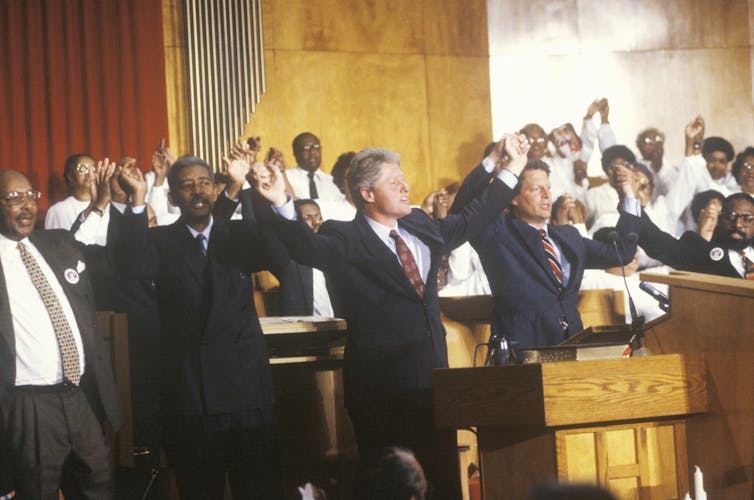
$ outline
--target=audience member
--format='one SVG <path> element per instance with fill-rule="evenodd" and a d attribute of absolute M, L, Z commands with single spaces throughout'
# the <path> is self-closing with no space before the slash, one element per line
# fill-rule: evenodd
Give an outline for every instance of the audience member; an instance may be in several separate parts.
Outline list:
<path fill-rule="evenodd" d="M 718 223 L 709 242 L 696 232 L 686 231 L 679 240 L 658 228 L 647 215 L 643 213 L 641 228 L 639 235 L 639 243 L 650 256 L 676 269 L 732 277 L 742 277 L 746 279 L 754 279 L 754 250 L 751 245 L 754 234 L 754 198 L 745 193 L 736 193 L 727 197 L 723 204 Z"/>
<path fill-rule="evenodd" d="M 327 317 L 333 317 L 333 311 L 324 274 L 318 269 L 303 265 L 291 260 L 277 277 L 280 284 L 280 298 L 281 314 L 287 316 L 311 315 Z M 322 216 L 316 201 L 303 199 L 294 201 L 298 219 L 304 221 L 313 233 L 317 233 L 322 223 Z"/>
<path fill-rule="evenodd" d="M 519 178 L 511 204 L 511 215 L 501 215 L 478 236 L 470 240 L 480 257 L 492 289 L 493 303 L 492 333 L 516 342 L 523 348 L 555 345 L 582 329 L 582 322 L 577 309 L 578 295 L 584 268 L 620 266 L 612 245 L 584 238 L 570 225 L 555 226 L 547 224 L 552 212 L 548 166 L 540 161 L 530 161 Z M 623 196 L 621 217 L 617 228 L 622 238 L 618 243 L 623 256 L 634 256 L 635 245 L 625 238 L 629 233 L 638 231 L 640 207 L 634 193 L 633 179 L 628 169 L 620 167 L 614 174 L 615 182 Z M 490 157 L 464 180 L 454 203 L 454 211 L 464 206 L 481 178 L 489 177 Z"/>
<path fill-rule="evenodd" d="M 356 479 L 354 500 L 423 500 L 427 498 L 433 498 L 431 488 L 428 496 L 428 485 L 421 465 L 414 454 L 408 449 L 394 446 L 374 450 L 362 459 L 362 464 Z M 437 498 L 445 496 L 439 491 L 435 496 Z"/>
<path fill-rule="evenodd" d="M 59 488 L 67 498 L 113 498 L 112 466 L 109 449 L 101 424 L 106 418 L 116 431 L 123 422 L 118 408 L 114 379 L 96 325 L 95 308 L 84 253 L 69 231 L 34 230 L 40 194 L 20 172 L 8 170 L 0 172 L 0 261 L 4 283 L 0 352 L 0 418 L 4 419 L 4 426 L 0 426 L 0 445 L 9 456 L 10 470 L 0 470 L 0 495 L 15 490 L 20 499 L 57 499 Z M 88 156 L 83 162 L 74 157 L 68 172 L 77 172 L 77 183 L 90 173 L 93 164 Z M 76 164 L 84 165 L 87 172 L 78 172 Z"/>
<path fill-rule="evenodd" d="M 444 327 L 441 323 L 437 290 L 437 274 L 443 255 L 483 229 L 502 209 L 513 196 L 513 189 L 497 179 L 487 184 L 487 189 L 460 213 L 434 220 L 418 209 L 412 209 L 408 198 L 409 189 L 400 167 L 400 157 L 392 151 L 381 149 L 366 149 L 357 154 L 352 161 L 348 177 L 348 184 L 358 212 L 352 222 L 326 221 L 315 235 L 305 224 L 287 219 L 295 218 L 291 200 L 287 199 L 277 172 L 270 170 L 274 179 L 270 188 L 259 190 L 285 218 L 277 217 L 271 221 L 297 261 L 323 269 L 327 278 L 336 315 L 349 321 L 349 334 L 346 340 L 344 375 L 345 403 L 351 419 L 360 453 L 388 445 L 409 446 L 427 468 L 429 481 L 435 484 L 442 498 L 460 498 L 459 474 L 446 474 L 458 470 L 455 430 L 434 427 L 431 374 L 433 368 L 448 367 Z M 505 140 L 506 152 L 512 161 L 498 174 L 513 185 L 524 164 L 528 146 L 523 137 L 510 137 Z M 501 157 L 504 143 L 500 142 L 496 158 Z"/>
<path fill-rule="evenodd" d="M 737 155 L 732 167 L 732 174 L 739 186 L 741 191 L 754 196 L 754 147 L 748 146 L 745 150 Z"/>
<path fill-rule="evenodd" d="M 678 167 L 669 164 L 664 155 L 665 134 L 656 128 L 652 127 L 643 130 L 637 135 L 636 144 L 641 156 L 638 162 L 648 167 L 650 173 L 650 177 L 655 185 L 653 192 L 653 199 L 660 196 L 666 196 L 676 181 L 678 173 Z"/>
<path fill-rule="evenodd" d="M 69 196 L 63 200 L 52 205 L 47 212 L 44 225 L 45 229 L 62 229 L 69 231 L 80 214 L 94 212 L 97 216 L 97 224 L 92 233 L 92 241 L 81 241 L 85 244 L 93 244 L 106 245 L 107 228 L 109 221 L 109 208 L 105 206 L 93 206 L 91 202 L 97 196 L 92 193 L 92 182 L 98 166 L 90 154 L 79 153 L 69 156 L 66 160 L 64 166 L 64 176 L 68 190 Z M 105 159 L 104 165 L 108 164 L 109 160 Z M 98 163 L 101 167 L 103 162 Z"/>
<path fill-rule="evenodd" d="M 590 228 L 599 216 L 613 212 L 617 212 L 617 208 L 619 199 L 615 175 L 615 170 L 621 166 L 633 166 L 636 162 L 635 155 L 625 145 L 615 145 L 606 149 L 602 154 L 601 163 L 603 170 L 608 178 L 608 183 L 589 189 L 586 196 L 587 220 L 587 227 Z"/>
<path fill-rule="evenodd" d="M 341 201 L 345 197 L 334 183 L 332 177 L 320 169 L 321 161 L 321 143 L 315 135 L 309 132 L 303 132 L 295 137 L 292 143 L 293 154 L 297 162 L 297 166 L 287 169 L 287 176 L 296 197 L 311 199 L 319 201 Z"/>
<path fill-rule="evenodd" d="M 705 129 L 705 124 L 702 116 L 698 116 L 687 125 L 685 131 L 685 155 L 680 164 L 675 185 L 667 196 L 669 216 L 678 221 L 678 225 L 675 234 L 681 234 L 685 231 L 694 229 L 693 218 L 689 212 L 689 206 L 694 195 L 700 192 L 712 189 L 719 191 L 725 196 L 740 190 L 736 180 L 730 172 L 728 166 L 734 157 L 734 151 L 732 145 L 726 140 L 720 137 L 704 137 Z"/>
<path fill-rule="evenodd" d="M 343 195 L 343 199 L 334 201 L 322 200 L 319 203 L 321 207 L 324 220 L 332 219 L 346 221 L 352 220 L 356 214 L 356 209 L 351 197 L 348 185 L 347 178 L 351 160 L 355 156 L 356 152 L 350 151 L 340 155 L 334 164 L 331 171 L 333 181 Z"/>
<path fill-rule="evenodd" d="M 181 216 L 173 225 L 148 228 L 144 211 L 146 183 L 138 168 L 124 169 L 121 178 L 131 198 L 113 247 L 120 270 L 132 279 L 155 279 L 161 319 L 164 444 L 169 462 L 174 469 L 181 498 L 223 498 L 226 473 L 234 498 L 281 498 L 277 442 L 274 421 L 274 395 L 266 347 L 254 305 L 250 274 L 266 266 L 282 267 L 288 263 L 285 248 L 275 245 L 276 238 L 259 233 L 251 223 L 213 218 L 212 212 L 216 197 L 210 165 L 197 157 L 181 157 L 171 166 L 168 174 L 169 198 L 180 210 Z M 228 172 L 249 171 L 244 161 L 234 161 L 228 165 Z"/>
<path fill-rule="evenodd" d="M 170 167 L 175 160 L 169 150 L 165 145 L 164 137 L 157 146 L 152 156 L 152 169 L 144 175 L 147 183 L 147 195 L 146 202 L 152 207 L 156 214 L 158 225 L 169 225 L 176 221 L 180 215 L 179 209 L 169 201 L 168 195 L 169 191 L 167 176 Z M 119 162 L 121 167 L 136 163 L 135 159 L 126 157 Z"/>

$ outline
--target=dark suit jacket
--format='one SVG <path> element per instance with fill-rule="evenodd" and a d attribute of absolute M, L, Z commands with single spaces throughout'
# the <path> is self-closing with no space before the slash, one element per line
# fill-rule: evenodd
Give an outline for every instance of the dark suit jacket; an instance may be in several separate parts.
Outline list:
<path fill-rule="evenodd" d="M 292 260 L 288 265 L 276 275 L 280 285 L 279 289 L 281 314 L 285 316 L 313 315 L 313 276 L 312 267 L 300 264 Z"/>
<path fill-rule="evenodd" d="M 732 265 L 729 258 L 727 247 L 713 240 L 708 242 L 696 233 L 692 231 L 686 231 L 679 240 L 658 228 L 647 215 L 643 213 L 641 228 L 639 235 L 639 244 L 649 256 L 675 269 L 730 277 L 741 278 L 741 276 Z M 721 256 L 716 261 L 712 256 Z"/>
<path fill-rule="evenodd" d="M 122 419 L 118 406 L 114 380 L 109 362 L 109 356 L 105 353 L 102 341 L 97 331 L 94 297 L 89 280 L 90 271 L 86 269 L 79 273 L 80 280 L 74 284 L 68 282 L 64 277 L 64 272 L 68 269 L 76 269 L 78 262 L 84 262 L 84 257 L 78 245 L 68 231 L 60 230 L 37 230 L 32 233 L 29 238 L 43 256 L 56 275 L 75 314 L 83 343 L 86 368 L 81 380 L 81 385 L 93 410 L 100 420 L 107 418 L 116 431 L 121 425 Z M 14 402 L 16 367 L 15 335 L 8 297 L 9 290 L 0 269 L 0 414 L 6 419 Z M 0 434 L 0 444 L 5 448 L 6 436 Z M 0 470 L 0 481 L 4 476 Z M 0 492 L 4 485 L 0 482 Z"/>
<path fill-rule="evenodd" d="M 246 412 L 273 405 L 273 392 L 267 352 L 254 305 L 252 285 L 249 273 L 271 266 L 283 267 L 288 262 L 286 249 L 242 221 L 227 221 L 215 218 L 209 241 L 208 257 L 203 257 L 197 242 L 180 219 L 172 225 L 147 229 L 146 214 L 135 215 L 130 213 L 123 218 L 122 240 L 116 242 L 115 257 L 121 269 L 134 279 L 155 279 L 160 310 L 163 358 L 163 412 L 169 415 L 211 415 Z"/>
<path fill-rule="evenodd" d="M 509 215 L 500 215 L 477 237 L 470 240 L 479 255 L 493 294 L 492 332 L 519 343 L 519 347 L 533 347 L 554 345 L 564 341 L 564 330 L 560 320 L 565 319 L 570 335 L 584 328 L 577 308 L 579 290 L 585 268 L 605 268 L 620 265 L 612 244 L 599 242 L 582 237 L 573 226 L 548 226 L 549 235 L 560 247 L 570 264 L 569 280 L 565 289 L 559 285 L 547 261 L 538 231 L 525 222 Z M 464 181 L 451 210 L 456 211 L 466 203 L 476 186 L 480 185 L 479 179 L 490 178 L 481 166 Z M 620 234 L 638 233 L 640 218 L 623 213 L 616 228 Z M 634 256 L 636 245 L 621 239 L 619 246 L 622 257 L 630 261 Z"/>
<path fill-rule="evenodd" d="M 436 221 L 417 209 L 399 220 L 400 227 L 416 236 L 430 248 L 431 262 L 422 300 L 405 275 L 396 256 L 377 236 L 361 214 L 349 222 L 327 220 L 315 235 L 302 221 L 288 221 L 276 216 L 271 222 L 298 262 L 321 269 L 325 273 L 335 314 L 346 319 L 348 323 L 345 357 L 344 378 L 346 405 L 350 407 L 411 392 L 431 389 L 431 368 L 447 367 L 447 352 L 437 293 L 437 272 L 443 256 L 483 229 L 513 196 L 513 191 L 499 181 L 494 181 L 484 193 L 461 213 Z"/>

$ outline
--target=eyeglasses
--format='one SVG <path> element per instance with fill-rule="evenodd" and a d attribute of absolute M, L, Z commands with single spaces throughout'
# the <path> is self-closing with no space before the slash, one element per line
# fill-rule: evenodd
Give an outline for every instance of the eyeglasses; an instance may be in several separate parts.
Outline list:
<path fill-rule="evenodd" d="M 76 171 L 81 174 L 86 174 L 96 169 L 96 166 L 93 164 L 80 163 L 76 165 Z"/>
<path fill-rule="evenodd" d="M 743 162 L 741 170 L 744 171 L 750 171 L 754 170 L 754 166 L 753 166 L 747 162 Z"/>
<path fill-rule="evenodd" d="M 618 167 L 622 167 L 631 168 L 634 166 L 629 162 L 626 161 L 622 162 L 613 162 L 608 165 L 608 169 L 613 169 Z"/>
<path fill-rule="evenodd" d="M 543 137 L 528 137 L 527 139 L 530 144 L 534 144 L 537 143 L 541 144 L 546 142 L 547 139 Z"/>
<path fill-rule="evenodd" d="M 27 200 L 35 204 L 41 199 L 42 193 L 37 190 L 29 190 L 25 192 L 11 191 L 0 197 L 8 207 L 18 207 L 25 203 Z"/>
<path fill-rule="evenodd" d="M 317 151 L 321 149 L 321 145 L 319 143 L 315 143 L 315 144 L 304 145 L 302 148 L 304 151 L 317 150 Z"/>
<path fill-rule="evenodd" d="M 746 213 L 740 214 L 736 212 L 721 212 L 720 216 L 726 221 L 732 223 L 736 223 L 740 218 L 741 225 L 744 227 L 751 227 L 754 223 L 754 215 Z"/>
<path fill-rule="evenodd" d="M 663 143 L 664 141 L 664 137 L 658 135 L 654 137 L 649 136 L 645 136 L 642 141 L 646 144 L 659 143 Z"/>

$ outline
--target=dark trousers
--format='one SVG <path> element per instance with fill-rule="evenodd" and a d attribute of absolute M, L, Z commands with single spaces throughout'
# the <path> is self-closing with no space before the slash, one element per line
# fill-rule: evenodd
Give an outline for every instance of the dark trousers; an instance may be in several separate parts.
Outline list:
<path fill-rule="evenodd" d="M 455 429 L 443 429 L 435 427 L 431 393 L 424 392 L 419 394 L 404 395 L 347 408 L 352 423 L 360 455 L 363 457 L 372 450 L 389 446 L 398 446 L 411 449 L 422 466 L 428 482 L 428 499 L 462 499 L 460 480 L 456 433 Z"/>
<path fill-rule="evenodd" d="M 67 499 L 114 499 L 113 475 L 109 449 L 101 426 L 82 390 L 78 388 L 25 386 L 16 388 L 14 406 L 8 418 L 8 432 L 13 460 L 15 485 L 18 499 L 57 499 L 59 487 Z"/>
<path fill-rule="evenodd" d="M 170 466 L 174 469 L 180 498 L 184 500 L 222 500 L 224 496 L 226 474 L 234 500 L 258 499 L 263 500 L 276 500 L 282 498 L 279 464 L 279 453 L 275 427 L 270 416 L 251 426 L 235 422 L 231 416 L 221 417 L 171 417 L 167 419 L 164 434 L 164 444 Z"/>

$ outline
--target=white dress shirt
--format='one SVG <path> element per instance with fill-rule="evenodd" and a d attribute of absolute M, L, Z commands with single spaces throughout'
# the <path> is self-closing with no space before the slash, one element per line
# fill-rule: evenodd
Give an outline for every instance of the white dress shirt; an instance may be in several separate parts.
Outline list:
<path fill-rule="evenodd" d="M 318 200 L 329 201 L 338 201 L 346 199 L 340 191 L 338 187 L 334 184 L 332 176 L 319 169 L 314 172 L 314 183 L 317 188 Z M 286 174 L 292 188 L 297 198 L 302 199 L 310 199 L 309 181 L 308 171 L 298 166 L 286 170 Z"/>
<path fill-rule="evenodd" d="M 40 294 L 34 285 L 21 258 L 17 242 L 0 235 L 0 258 L 7 289 L 12 283 L 12 294 L 9 288 L 8 298 L 13 322 L 16 356 L 16 374 L 15 385 L 51 385 L 63 382 L 62 362 L 58 343 L 51 320 Z M 71 306 L 56 275 L 39 251 L 28 239 L 20 240 L 35 259 L 53 291 L 57 297 L 73 334 L 79 355 L 80 372 L 84 374 L 85 368 L 84 352 L 81 336 L 76 319 Z M 73 269 L 78 272 L 86 271 Z"/>
<path fill-rule="evenodd" d="M 734 267 L 741 277 L 744 277 L 745 268 L 744 264 L 743 259 L 739 253 L 735 250 L 729 249 L 728 252 L 729 259 L 733 267 Z M 750 261 L 754 262 L 754 248 L 750 245 L 743 250 L 745 255 Z"/>

